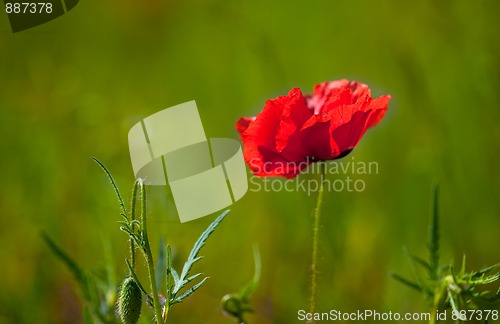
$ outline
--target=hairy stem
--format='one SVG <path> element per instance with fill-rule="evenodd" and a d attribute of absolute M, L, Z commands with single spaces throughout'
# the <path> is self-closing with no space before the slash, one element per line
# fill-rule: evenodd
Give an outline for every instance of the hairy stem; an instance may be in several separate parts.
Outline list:
<path fill-rule="evenodd" d="M 130 215 L 131 221 L 135 221 L 135 211 L 137 195 L 138 187 L 138 183 L 139 182 L 135 181 L 132 194 L 131 207 Z M 135 269 L 135 246 L 134 241 L 132 236 L 129 237 L 130 247 L 130 262 L 133 269 Z M 132 232 L 135 232 L 135 226 L 132 222 L 131 229 L 132 227 Z"/>
<path fill-rule="evenodd" d="M 155 270 L 154 263 L 149 243 L 147 230 L 146 215 L 146 192 L 144 184 L 142 180 L 139 180 L 139 183 L 141 191 L 141 212 L 142 234 L 143 251 L 146 260 L 152 293 L 153 304 L 157 323 L 162 323 L 162 311 L 157 290 Z"/>
<path fill-rule="evenodd" d="M 318 267 L 318 241 L 320 222 L 321 211 L 321 207 L 323 202 L 324 189 L 323 182 L 325 174 L 325 164 L 323 163 L 319 166 L 321 167 L 320 180 L 320 185 L 318 194 L 317 203 L 314 212 L 313 242 L 312 251 L 312 267 L 311 284 L 310 307 L 310 314 L 314 313 L 316 308 L 317 281 Z"/>

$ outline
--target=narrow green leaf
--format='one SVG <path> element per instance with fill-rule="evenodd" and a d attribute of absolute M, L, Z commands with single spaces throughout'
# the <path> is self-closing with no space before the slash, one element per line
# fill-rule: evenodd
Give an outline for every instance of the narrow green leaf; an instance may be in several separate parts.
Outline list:
<path fill-rule="evenodd" d="M 454 284 L 458 283 L 457 277 L 455 271 L 454 267 L 452 266 L 450 266 L 449 269 L 451 275 L 453 279 L 453 283 L 456 283 Z"/>
<path fill-rule="evenodd" d="M 166 245 L 163 238 L 160 239 L 157 261 L 156 268 L 156 274 L 155 272 L 157 289 L 159 291 L 163 291 L 163 285 L 166 279 L 167 269 L 167 256 Z"/>
<path fill-rule="evenodd" d="M 198 273 L 194 275 L 193 275 L 185 280 L 186 282 L 186 284 L 197 278 L 202 275 L 202 273 Z"/>
<path fill-rule="evenodd" d="M 43 239 L 50 249 L 52 253 L 62 261 L 72 273 L 78 281 L 84 281 L 84 272 L 71 257 L 67 254 L 53 241 L 46 234 L 42 232 L 41 235 Z"/>
<path fill-rule="evenodd" d="M 198 283 L 176 298 L 175 297 L 174 303 L 171 303 L 171 305 L 182 302 L 183 300 L 194 292 L 199 288 L 203 285 L 202 284 L 210 277 L 206 277 L 203 279 Z"/>
<path fill-rule="evenodd" d="M 172 269 L 173 271 L 172 264 L 172 257 L 173 259 L 172 253 L 171 246 L 167 244 L 167 261 L 166 268 L 167 266 L 166 273 L 166 297 L 167 301 L 169 301 L 171 296 L 173 286 L 172 285 Z"/>
<path fill-rule="evenodd" d="M 85 273 L 81 267 L 66 253 L 47 235 L 43 231 L 41 234 L 42 238 L 45 242 L 51 251 L 70 271 L 79 284 L 82 291 L 83 297 L 86 301 L 90 302 L 91 298 L 88 284 L 87 277 Z"/>
<path fill-rule="evenodd" d="M 438 280 L 439 272 L 439 215 L 438 186 L 435 186 L 434 190 L 433 201 L 433 205 L 431 218 L 431 222 L 429 230 L 429 241 L 428 246 L 429 260 L 430 270 L 429 275 L 432 280 L 436 281 Z"/>
<path fill-rule="evenodd" d="M 460 309 L 454 299 L 452 292 L 448 289 L 447 290 L 448 297 L 450 304 L 450 305 L 454 311 L 458 314 L 460 313 Z"/>
<path fill-rule="evenodd" d="M 85 276 L 86 278 L 85 283 L 85 287 L 81 289 L 84 290 L 88 292 L 88 302 L 92 310 L 96 313 L 102 318 L 103 314 L 101 307 L 100 291 L 99 291 L 96 283 L 92 280 L 90 276 Z"/>
<path fill-rule="evenodd" d="M 418 264 L 425 268 L 428 272 L 431 271 L 431 267 L 428 262 L 417 256 L 412 255 L 411 258 Z"/>
<path fill-rule="evenodd" d="M 108 170 L 102 162 L 97 159 L 97 158 L 93 157 L 93 159 L 102 169 L 105 173 L 109 180 L 113 188 L 119 202 L 120 207 L 120 211 L 123 217 L 127 219 L 128 219 L 127 214 L 127 213 L 124 201 L 121 195 L 117 185 L 109 170 Z"/>
<path fill-rule="evenodd" d="M 102 241 L 104 254 L 105 264 L 106 277 L 107 281 L 108 289 L 113 289 L 117 286 L 117 282 L 116 273 L 114 265 L 114 261 L 112 257 L 113 253 L 112 252 L 111 244 L 109 240 L 105 235 L 101 235 L 101 239 Z"/>
<path fill-rule="evenodd" d="M 423 286 L 422 281 L 416 269 L 415 265 L 411 256 L 409 252 L 405 246 L 403 249 L 403 251 L 407 259 L 411 270 L 414 277 L 417 282 L 417 285 L 423 289 L 424 285 Z"/>
<path fill-rule="evenodd" d="M 409 287 L 421 292 L 423 291 L 423 289 L 420 285 L 409 280 L 395 273 L 391 273 L 391 276 L 398 281 Z"/>
<path fill-rule="evenodd" d="M 466 256 L 467 255 L 463 254 L 462 263 L 460 273 L 460 275 L 465 275 L 466 271 Z"/>

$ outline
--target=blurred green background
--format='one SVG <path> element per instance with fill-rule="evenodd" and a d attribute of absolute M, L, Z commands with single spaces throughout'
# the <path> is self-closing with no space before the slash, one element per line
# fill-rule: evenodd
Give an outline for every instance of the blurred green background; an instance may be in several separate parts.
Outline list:
<path fill-rule="evenodd" d="M 422 296 L 389 278 L 391 270 L 412 277 L 402 246 L 424 257 L 432 184 L 440 183 L 443 261 L 455 262 L 465 253 L 471 270 L 500 261 L 499 249 L 500 137 L 500 42 L 500 1 L 318 1 L 305 2 L 265 1 L 84 1 L 64 16 L 38 27 L 12 35 L 6 15 L 0 13 L 0 166 L 2 171 L 0 193 L 0 323 L 81 323 L 81 305 L 71 273 L 50 252 L 38 234 L 44 230 L 86 269 L 98 269 L 105 264 L 103 241 L 109 241 L 119 280 L 126 275 L 127 239 L 117 226 L 119 208 L 108 181 L 90 157 L 96 156 L 109 167 L 127 198 L 133 181 L 127 142 L 127 131 L 137 121 L 157 111 L 190 100 L 196 99 L 208 137 L 238 137 L 233 125 L 240 116 L 257 114 L 266 100 L 285 93 L 294 86 L 307 92 L 320 81 L 349 78 L 369 84 L 374 95 L 390 93 L 393 97 L 386 117 L 380 125 L 369 131 L 348 159 L 379 162 L 379 174 L 353 176 L 367 182 L 364 193 L 327 193 L 320 234 L 319 311 L 370 309 L 399 312 L 428 310 Z M 297 323 L 297 310 L 308 308 L 313 207 L 316 199 L 301 192 L 249 192 L 232 210 L 201 252 L 206 257 L 195 267 L 211 279 L 185 303 L 175 306 L 170 313 L 171 323 L 232 323 L 220 310 L 219 301 L 224 294 L 238 290 L 253 274 L 252 243 L 259 243 L 263 264 L 262 282 L 252 301 L 257 313 L 248 317 L 250 323 Z M 215 218 L 211 216 L 180 225 L 172 203 L 164 200 L 164 188 L 155 188 L 150 203 L 150 237 L 155 253 L 160 236 L 176 247 L 176 265 L 179 269 L 197 236 Z"/>

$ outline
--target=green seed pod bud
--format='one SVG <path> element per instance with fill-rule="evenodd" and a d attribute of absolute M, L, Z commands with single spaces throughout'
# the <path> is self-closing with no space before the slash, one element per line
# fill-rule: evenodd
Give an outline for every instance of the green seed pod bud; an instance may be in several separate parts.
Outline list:
<path fill-rule="evenodd" d="M 240 301 L 238 297 L 234 294 L 228 294 L 223 297 L 221 301 L 222 306 L 225 312 L 229 314 L 238 318 L 242 315 L 243 311 L 242 310 Z"/>
<path fill-rule="evenodd" d="M 121 286 L 120 294 L 118 304 L 118 310 L 119 316 L 121 320 L 124 324 L 133 324 L 137 323 L 140 316 L 142 303 L 142 294 L 140 289 L 136 281 L 131 277 L 127 277 L 123 282 Z"/>

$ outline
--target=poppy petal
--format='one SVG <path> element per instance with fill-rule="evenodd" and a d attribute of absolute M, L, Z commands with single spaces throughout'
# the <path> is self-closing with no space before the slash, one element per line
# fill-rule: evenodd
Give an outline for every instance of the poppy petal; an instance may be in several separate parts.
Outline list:
<path fill-rule="evenodd" d="M 236 125 L 236 129 L 240 134 L 244 132 L 249 126 L 252 121 L 255 120 L 255 117 L 242 117 L 237 121 Z"/>
<path fill-rule="evenodd" d="M 368 128 L 375 126 L 383 117 L 387 109 L 390 95 L 371 98 L 370 90 L 368 86 L 362 83 L 344 79 L 336 81 L 324 82 L 315 86 L 312 94 L 303 95 L 299 88 L 294 88 L 285 96 L 281 96 L 273 100 L 268 100 L 263 109 L 257 116 L 252 118 L 244 117 L 239 119 L 236 126 L 244 145 L 244 157 L 252 172 L 258 176 L 283 176 L 288 178 L 295 177 L 311 163 L 322 160 L 338 159 L 348 154 L 358 143 Z"/>

